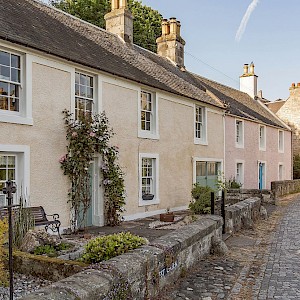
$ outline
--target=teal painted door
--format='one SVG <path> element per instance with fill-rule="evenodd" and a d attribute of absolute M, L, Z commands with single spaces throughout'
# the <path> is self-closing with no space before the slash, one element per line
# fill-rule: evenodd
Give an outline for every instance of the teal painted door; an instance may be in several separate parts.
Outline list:
<path fill-rule="evenodd" d="M 265 164 L 260 162 L 259 165 L 259 188 L 260 190 L 266 188 L 264 187 L 265 177 Z"/>
<path fill-rule="evenodd" d="M 216 185 L 218 178 L 218 172 L 220 169 L 220 163 L 216 162 L 211 162 L 200 161 L 196 162 L 196 183 L 200 184 L 202 186 L 208 186 L 215 190 L 217 190 L 217 185 Z"/>

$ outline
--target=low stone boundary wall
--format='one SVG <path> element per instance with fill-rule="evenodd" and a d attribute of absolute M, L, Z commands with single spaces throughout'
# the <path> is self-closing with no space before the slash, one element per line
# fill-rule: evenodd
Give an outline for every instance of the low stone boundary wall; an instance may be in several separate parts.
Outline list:
<path fill-rule="evenodd" d="M 57 281 L 67 277 L 76 274 L 88 266 L 84 263 L 82 263 L 77 261 L 63 260 L 56 258 L 46 257 L 48 256 L 34 255 L 30 254 L 19 251 L 13 251 L 13 265 L 14 269 L 23 274 L 29 274 L 38 277 L 53 281 Z"/>
<path fill-rule="evenodd" d="M 49 287 L 31 294 L 22 298 L 24 300 L 44 300 L 48 299 L 57 300 L 75 300 L 126 299 L 126 296 L 130 296 L 134 299 L 148 299 L 155 298 L 163 287 L 174 282 L 201 258 L 210 253 L 212 242 L 212 238 L 218 239 L 222 239 L 222 217 L 209 215 L 204 217 L 197 221 L 159 238 L 147 245 L 97 265 L 96 269 L 92 268 L 81 272 L 53 284 Z"/>
<path fill-rule="evenodd" d="M 226 192 L 226 196 L 225 203 L 227 205 L 232 205 L 247 199 L 257 197 L 261 199 L 263 204 L 264 203 L 270 203 L 274 204 L 275 202 L 274 196 L 273 193 L 273 189 L 271 190 L 248 189 L 230 189 Z"/>
<path fill-rule="evenodd" d="M 279 197 L 290 194 L 295 193 L 299 193 L 300 191 L 300 179 L 296 179 L 298 180 L 291 180 L 279 181 L 271 182 L 271 189 L 273 192 L 276 200 Z"/>
<path fill-rule="evenodd" d="M 225 231 L 228 233 L 234 233 L 242 229 L 242 228 L 247 229 L 252 228 L 253 222 L 260 218 L 261 199 L 257 197 L 255 198 L 250 198 L 225 208 Z"/>

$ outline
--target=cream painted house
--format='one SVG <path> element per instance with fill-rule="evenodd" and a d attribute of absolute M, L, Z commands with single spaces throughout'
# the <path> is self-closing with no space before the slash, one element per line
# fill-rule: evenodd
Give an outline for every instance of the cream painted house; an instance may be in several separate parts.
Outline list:
<path fill-rule="evenodd" d="M 108 32 L 34 0 L 6 0 L 2 4 L 0 18 L 0 190 L 8 179 L 15 180 L 18 190 L 15 201 L 22 195 L 27 197 L 29 206 L 42 205 L 47 213 L 59 213 L 63 228 L 69 227 L 71 207 L 67 204 L 69 184 L 60 167 L 59 159 L 66 151 L 65 131 L 62 112 L 65 108 L 76 114 L 80 110 L 98 113 L 104 110 L 116 134 L 112 142 L 120 148 L 120 164 L 125 173 L 126 197 L 126 210 L 124 217 L 128 220 L 157 214 L 169 208 L 174 211 L 186 208 L 190 201 L 190 193 L 193 183 L 205 174 L 208 185 L 215 182 L 218 171 L 224 171 L 224 153 L 225 107 L 222 101 L 210 93 L 196 77 L 184 69 L 184 42 L 180 35 L 180 24 L 176 19 L 164 20 L 162 37 L 158 39 L 158 55 L 132 44 L 132 17 L 126 6 L 126 1 L 112 1 L 112 12 L 106 15 Z M 105 225 L 103 192 L 101 186 L 100 159 L 96 157 L 91 167 L 93 199 L 90 224 L 100 226 Z M 148 191 L 154 195 L 153 200 L 143 200 L 142 195 Z M 0 203 L 5 204 L 5 197 L 0 193 Z"/>

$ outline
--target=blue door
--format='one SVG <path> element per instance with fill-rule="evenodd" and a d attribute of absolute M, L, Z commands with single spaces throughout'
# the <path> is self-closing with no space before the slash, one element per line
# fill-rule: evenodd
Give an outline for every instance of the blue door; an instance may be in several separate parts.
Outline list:
<path fill-rule="evenodd" d="M 264 179 L 265 175 L 265 164 L 260 162 L 259 165 L 259 189 L 261 190 L 265 188 L 264 185 L 265 177 Z"/>

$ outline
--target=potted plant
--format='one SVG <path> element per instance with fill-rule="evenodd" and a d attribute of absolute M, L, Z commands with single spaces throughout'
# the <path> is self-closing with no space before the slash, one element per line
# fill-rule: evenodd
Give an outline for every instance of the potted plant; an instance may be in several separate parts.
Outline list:
<path fill-rule="evenodd" d="M 173 212 L 170 212 L 170 208 L 167 208 L 166 211 L 166 213 L 164 213 L 160 214 L 160 221 L 163 222 L 172 222 L 174 221 L 174 217 L 175 217 Z"/>
<path fill-rule="evenodd" d="M 154 196 L 155 195 L 148 193 L 146 193 L 142 195 L 142 199 L 145 200 L 153 200 Z"/>

